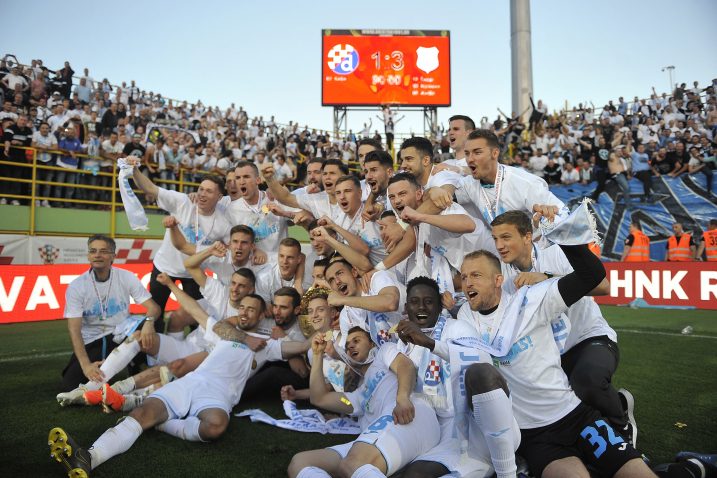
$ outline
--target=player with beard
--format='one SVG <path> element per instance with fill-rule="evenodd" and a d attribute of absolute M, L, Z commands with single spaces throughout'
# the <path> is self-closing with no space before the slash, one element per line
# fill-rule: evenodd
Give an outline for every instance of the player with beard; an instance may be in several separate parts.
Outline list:
<path fill-rule="evenodd" d="M 365 202 L 364 210 L 362 216 L 364 220 L 375 220 L 384 210 L 391 210 L 391 205 L 387 198 L 386 193 L 389 179 L 394 175 L 394 166 L 393 159 L 389 153 L 382 151 L 372 151 L 367 154 L 363 162 L 364 183 L 370 188 L 370 193 Z"/>
<path fill-rule="evenodd" d="M 187 242 L 178 230 L 176 218 L 169 216 L 163 219 L 164 226 L 170 229 L 172 242 L 176 248 L 185 254 L 192 257 L 191 263 L 194 269 L 192 276 L 199 285 L 203 287 L 196 274 L 197 265 L 202 264 L 202 268 L 208 268 L 217 275 L 217 279 L 224 284 L 228 284 L 234 271 L 241 268 L 250 269 L 256 276 L 267 264 L 256 265 L 255 257 L 256 245 L 256 235 L 251 227 L 244 225 L 237 225 L 231 228 L 228 247 L 220 242 L 216 242 L 209 247 L 203 246 L 198 247 Z"/>
<path fill-rule="evenodd" d="M 169 334 L 156 334 L 156 354 L 153 350 L 142 350 L 152 356 L 156 362 L 167 365 L 157 365 L 128 378 L 115 383 L 110 386 L 106 383 L 100 390 L 85 391 L 82 397 L 85 405 L 103 405 L 106 411 L 129 411 L 142 404 L 147 395 L 159 387 L 196 369 L 211 351 L 213 344 L 203 338 L 206 332 L 202 326 L 198 326 L 185 338 L 177 338 Z M 231 282 L 228 287 L 216 288 L 207 290 L 206 283 L 202 289 L 205 298 L 198 301 L 201 307 L 211 315 L 223 319 L 237 316 L 241 301 L 247 295 L 254 294 L 255 276 L 249 268 L 239 268 L 232 276 Z M 214 278 L 207 277 L 208 280 L 217 282 Z"/>
<path fill-rule="evenodd" d="M 616 333 L 608 324 L 592 297 L 583 297 L 570 307 L 564 316 L 556 317 L 552 322 L 553 333 L 561 353 L 561 364 L 577 396 L 585 403 L 600 411 L 632 445 L 636 446 L 637 430 L 633 416 L 634 399 L 627 390 L 615 390 L 611 382 L 619 361 L 619 352 Z M 507 211 L 492 222 L 492 232 L 501 260 L 504 290 L 514 294 L 521 286 L 537 284 L 554 276 L 564 276 L 573 270 L 558 245 L 539 250 L 532 242 L 532 224 L 530 218 L 522 211 Z M 599 287 L 591 291 L 589 295 L 604 295 L 609 293 L 608 281 L 603 281 Z"/>
<path fill-rule="evenodd" d="M 372 339 L 379 345 L 389 340 L 389 330 L 401 320 L 402 316 L 399 311 L 399 307 L 405 297 L 405 288 L 395 280 L 393 275 L 385 271 L 378 271 L 368 278 L 367 293 L 362 292 L 358 277 L 358 271 L 342 258 L 330 263 L 326 269 L 326 279 L 333 292 L 328 297 L 329 304 L 336 307 L 342 307 L 339 323 L 342 336 L 341 340 L 342 346 L 345 341 L 349 330 L 355 326 L 363 327 L 370 332 Z"/>
<path fill-rule="evenodd" d="M 301 452 L 293 457 L 288 469 L 289 478 L 312 478 L 338 476 L 369 478 L 391 476 L 416 457 L 436 446 L 441 431 L 434 410 L 423 399 L 410 396 L 415 384 L 416 370 L 409 358 L 398 351 L 396 344 L 389 343 L 379 347 L 373 343 L 368 332 L 359 327 L 353 327 L 348 334 L 345 352 L 351 362 L 359 371 L 363 378 L 355 392 L 339 392 L 327 391 L 323 371 L 323 358 L 327 343 L 321 334 L 315 335 L 312 342 L 312 353 L 314 360 L 311 375 L 310 398 L 313 405 L 333 412 L 358 416 L 362 432 L 357 439 L 349 443 L 324 449 Z"/>
<path fill-rule="evenodd" d="M 402 170 L 411 174 L 415 177 L 418 183 L 426 190 L 434 187 L 439 188 L 457 187 L 458 183 L 461 179 L 460 175 L 450 171 L 439 171 L 433 161 L 433 147 L 429 139 L 421 137 L 412 137 L 403 142 L 400 150 L 401 162 L 400 166 Z"/>
<path fill-rule="evenodd" d="M 262 168 L 262 174 L 272 194 L 278 202 L 288 207 L 304 209 L 309 212 L 317 219 L 326 216 L 333 218 L 338 217 L 341 211 L 337 203 L 335 195 L 335 188 L 337 180 L 348 173 L 348 168 L 343 162 L 337 159 L 324 160 L 321 172 L 322 176 L 323 191 L 315 194 L 298 194 L 290 192 L 287 188 L 275 180 L 273 166 L 268 165 Z"/>
<path fill-rule="evenodd" d="M 417 277 L 408 282 L 405 309 L 408 319 L 400 322 L 397 328 L 399 338 L 406 344 L 415 344 L 416 346 L 407 345 L 399 347 L 413 362 L 418 371 L 417 382 L 413 395 L 423 397 L 432 404 L 436 412 L 441 430 L 440 442 L 436 447 L 418 457 L 403 470 L 403 476 L 427 478 L 438 477 L 450 474 L 454 476 L 487 476 L 493 471 L 489 469 L 490 452 L 484 440 L 478 435 L 471 440 L 469 456 L 461 457 L 461 444 L 454 432 L 454 414 L 452 390 L 450 383 L 450 360 L 447 342 L 453 339 L 479 336 L 474 327 L 466 322 L 454 320 L 448 312 L 441 307 L 441 298 L 438 284 L 433 280 L 426 277 Z"/>
<path fill-rule="evenodd" d="M 248 381 L 243 395 L 247 399 L 259 396 L 272 396 L 279 392 L 284 385 L 289 384 L 297 388 L 307 388 L 309 371 L 303 357 L 292 357 L 286 362 L 269 362 Z M 257 332 L 277 340 L 304 341 L 305 337 L 300 327 L 298 320 L 301 302 L 301 296 L 293 287 L 282 287 L 274 293 L 272 308 L 273 318 L 264 318 L 257 328 Z"/>
<path fill-rule="evenodd" d="M 296 239 L 290 238 L 284 238 L 280 244 L 275 263 L 270 263 L 257 274 L 257 293 L 262 296 L 267 303 L 271 303 L 275 292 L 282 287 L 294 287 L 301 294 L 308 284 L 304 284 L 304 270 L 303 265 L 305 258 L 301 251 L 301 245 Z"/>
<path fill-rule="evenodd" d="M 596 410 L 581 402 L 572 390 L 560 362 L 560 354 L 554 340 L 551 321 L 603 282 L 606 275 L 602 262 L 584 245 L 560 245 L 574 272 L 559 279 L 550 279 L 531 287 L 523 287 L 514 295 L 505 293 L 502 288 L 503 278 L 499 259 L 487 251 L 477 251 L 466 255 L 461 271 L 464 291 L 468 299 L 467 321 L 475 325 L 480 337 L 474 346 L 493 355 L 493 366 L 483 363 L 471 365 L 465 375 L 466 390 L 473 404 L 480 412 L 484 421 L 478 422 L 482 429 L 506 429 L 507 415 L 511 409 L 522 433 L 518 453 L 527 460 L 531 472 L 538 476 L 589 476 L 583 463 L 587 463 L 604 476 L 630 477 L 653 476 L 635 449 L 614 431 Z M 543 229 L 545 239 L 557 243 L 565 239 L 571 242 L 592 240 L 587 205 L 583 204 L 564 220 Z M 495 455 L 490 453 L 498 476 L 515 476 L 514 460 L 507 452 L 508 444 L 504 443 L 506 461 L 496 461 Z"/>
<path fill-rule="evenodd" d="M 423 200 L 423 192 L 414 177 L 407 173 L 400 173 L 389 180 L 388 195 L 394 210 L 400 218 L 414 226 L 405 230 L 408 238 L 404 237 L 400 247 L 393 251 L 382 263 L 375 266 L 377 270 L 393 267 L 417 251 L 425 253 L 414 258 L 424 271 L 432 275 L 431 257 L 435 254 L 443 256 L 454 270 L 459 270 L 466 253 L 483 247 L 492 245 L 486 228 L 470 215 L 459 205 L 454 203 L 437 215 L 425 214 L 417 212 Z M 449 271 L 448 276 L 437 282 L 450 284 L 449 290 L 453 290 L 453 274 Z M 407 241 L 419 244 L 412 251 L 403 247 Z M 431 250 L 426 253 L 426 246 Z"/>
<path fill-rule="evenodd" d="M 180 303 L 207 331 L 206 338 L 215 344 L 209 355 L 195 371 L 157 390 L 118 424 L 101 435 L 89 449 L 81 448 L 62 428 L 53 428 L 49 435 L 51 458 L 57 461 L 74 477 L 89 476 L 91 471 L 109 459 L 128 450 L 145 430 L 154 428 L 187 441 L 210 441 L 219 438 L 228 427 L 230 410 L 238 403 L 248 378 L 268 360 L 282 360 L 286 357 L 305 352 L 309 342 L 298 342 L 267 340 L 252 335 L 263 314 L 264 303 L 261 297 L 252 294 L 242 298 L 239 315 L 219 322 L 206 314 L 196 301 L 179 289 L 168 276 L 161 274 L 158 279 L 174 293 Z"/>
<path fill-rule="evenodd" d="M 253 162 L 241 161 L 235 167 L 236 185 L 241 195 L 239 199 L 232 201 L 227 207 L 227 216 L 233 225 L 245 225 L 251 227 L 255 234 L 256 240 L 256 247 L 262 250 L 270 257 L 278 252 L 280 242 L 288 236 L 288 219 L 271 212 L 274 208 L 268 195 L 264 192 L 259 190 L 261 180 L 257 166 Z"/>
<path fill-rule="evenodd" d="M 541 215 L 552 221 L 558 221 L 565 217 L 569 212 L 562 202 L 551 193 L 543 179 L 518 168 L 509 168 L 498 163 L 501 152 L 499 141 L 495 134 L 488 130 L 477 129 L 470 132 L 464 146 L 467 164 L 471 172 L 471 176 L 464 177 L 456 184 L 431 189 L 428 194 L 433 204 L 439 209 L 444 209 L 452 204 L 454 191 L 457 202 L 463 206 L 472 217 L 482 220 L 487 228 L 496 216 L 510 210 L 521 210 L 531 214 L 535 205 L 542 205 Z M 422 212 L 435 213 L 429 202 L 425 200 Z"/>
<path fill-rule="evenodd" d="M 304 194 L 314 194 L 322 191 L 321 170 L 323 166 L 323 160 L 319 158 L 312 158 L 307 164 L 305 183 L 305 187 L 294 189 L 293 194 L 297 195 Z"/>
<path fill-rule="evenodd" d="M 206 330 L 200 325 L 185 337 L 176 337 L 170 334 L 154 333 L 151 341 L 146 346 L 139 343 L 140 333 L 136 331 L 132 338 L 115 349 L 102 366 L 105 382 L 98 387 L 94 382 L 87 383 L 70 392 L 59 394 L 57 400 L 61 406 L 78 405 L 96 405 L 103 403 L 116 411 L 127 411 L 136 407 L 151 390 L 143 390 L 157 383 L 170 381 L 175 377 L 180 377 L 193 370 L 202 362 L 211 348 L 211 344 L 204 339 Z M 254 293 L 255 276 L 251 270 L 242 268 L 235 271 L 228 286 L 223 285 L 217 280 L 207 276 L 195 265 L 190 264 L 194 257 L 189 257 L 186 266 L 194 275 L 199 276 L 201 288 L 204 298 L 198 301 L 201 307 L 211 315 L 220 319 L 237 316 L 242 297 Z M 158 364 L 127 379 L 117 382 L 110 387 L 109 380 L 118 372 L 128 365 L 139 352 L 147 353 Z"/>

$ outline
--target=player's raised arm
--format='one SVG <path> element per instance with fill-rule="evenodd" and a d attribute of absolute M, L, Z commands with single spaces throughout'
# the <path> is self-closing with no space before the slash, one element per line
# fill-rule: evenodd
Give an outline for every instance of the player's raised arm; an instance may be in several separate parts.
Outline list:
<path fill-rule="evenodd" d="M 148 177 L 141 173 L 138 167 L 140 160 L 139 158 L 135 158 L 130 156 L 131 157 L 126 158 L 129 162 L 135 166 L 133 170 L 133 178 L 138 187 L 146 194 L 149 194 L 155 197 L 159 196 L 158 195 L 158 188 Z"/>
<path fill-rule="evenodd" d="M 313 359 L 314 360 L 310 375 L 310 402 L 314 405 L 320 408 L 342 414 L 351 414 L 354 410 L 353 406 L 343 393 L 328 391 L 324 380 L 323 369 L 323 357 L 327 343 L 322 334 L 316 334 L 313 338 L 311 344 Z"/>
<path fill-rule="evenodd" d="M 175 296 L 180 304 L 202 327 L 206 327 L 207 320 L 209 317 L 208 315 L 197 302 L 197 301 L 190 296 L 178 287 L 174 282 L 167 274 L 162 273 L 157 276 L 157 281 L 161 284 L 169 288 L 170 290 Z"/>
<path fill-rule="evenodd" d="M 299 208 L 301 207 L 293 194 L 285 186 L 275 179 L 275 171 L 272 165 L 262 166 L 261 173 L 273 196 L 283 205 L 294 208 Z"/>

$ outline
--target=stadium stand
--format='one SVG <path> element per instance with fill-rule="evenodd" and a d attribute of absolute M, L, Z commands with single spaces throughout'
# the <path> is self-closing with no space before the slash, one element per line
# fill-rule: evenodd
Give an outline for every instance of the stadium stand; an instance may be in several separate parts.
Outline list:
<path fill-rule="evenodd" d="M 142 156 L 145 174 L 172 189 L 188 191 L 206 173 L 226 175 L 238 161 L 273 162 L 284 183 L 293 188 L 303 184 L 307 162 L 313 158 L 339 158 L 356 168 L 356 143 L 371 134 L 369 125 L 355 135 L 352 130 L 343 138 L 332 137 L 330 132 L 299 126 L 298 122 L 278 123 L 275 117 L 251 116 L 233 103 L 227 109 L 165 98 L 162 94 L 140 89 L 134 80 L 115 85 L 106 79 L 95 81 L 86 67 L 80 76 L 68 62 L 54 72 L 37 59 L 24 66 L 13 55 L 5 55 L 0 65 L 1 102 L 0 126 L 5 146 L 0 163 L 1 204 L 27 204 L 33 196 L 36 207 L 75 207 L 108 209 L 116 158 L 130 154 Z M 494 131 L 503 142 L 502 162 L 545 178 L 557 196 L 572 205 L 585 196 L 593 197 L 602 232 L 610 236 L 604 257 L 618 259 L 631 216 L 638 214 L 652 219 L 653 257 L 662 257 L 672 222 L 681 222 L 698 237 L 715 214 L 717 199 L 712 193 L 716 163 L 717 99 L 714 80 L 707 86 L 679 84 L 670 94 L 652 91 L 648 98 L 610 101 L 599 110 L 591 103 L 552 113 L 541 100 L 522 113 L 500 114 L 493 123 L 485 116 L 476 126 Z M 447 131 L 439 130 L 432 137 L 437 162 L 451 157 Z M 671 203 L 678 203 L 682 212 L 676 215 Z M 378 130 L 371 138 L 381 140 Z"/>

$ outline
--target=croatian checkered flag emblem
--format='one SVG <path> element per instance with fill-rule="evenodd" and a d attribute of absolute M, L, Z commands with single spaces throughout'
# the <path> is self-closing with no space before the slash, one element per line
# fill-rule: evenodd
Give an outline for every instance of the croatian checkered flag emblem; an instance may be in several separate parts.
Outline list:
<path fill-rule="evenodd" d="M 38 248 L 39 254 L 44 265 L 49 265 L 54 264 L 56 259 L 58 259 L 60 254 L 60 250 L 49 244 L 47 244 L 42 247 Z"/>
<path fill-rule="evenodd" d="M 435 360 L 431 360 L 426 370 L 424 381 L 425 385 L 433 386 L 437 385 L 440 381 L 440 364 Z"/>
<path fill-rule="evenodd" d="M 342 75 L 347 75 L 355 71 L 359 63 L 359 55 L 352 45 L 348 44 L 337 44 L 330 49 L 327 56 L 327 62 L 328 66 L 334 73 Z"/>

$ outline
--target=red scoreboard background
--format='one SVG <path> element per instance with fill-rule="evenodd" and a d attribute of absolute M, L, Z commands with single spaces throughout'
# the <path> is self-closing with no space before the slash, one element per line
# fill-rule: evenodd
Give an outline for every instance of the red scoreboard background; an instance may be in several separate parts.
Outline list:
<path fill-rule="evenodd" d="M 386 104 L 396 104 L 422 106 L 451 106 L 450 75 L 450 35 L 448 31 L 386 30 L 322 30 L 322 106 L 349 106 L 353 105 L 374 106 Z"/>

